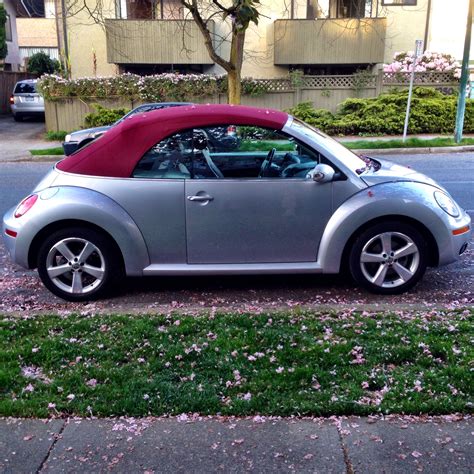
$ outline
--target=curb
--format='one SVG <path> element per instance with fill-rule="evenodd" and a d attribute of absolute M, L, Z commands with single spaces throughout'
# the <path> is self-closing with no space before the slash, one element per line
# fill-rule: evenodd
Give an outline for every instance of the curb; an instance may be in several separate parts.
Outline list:
<path fill-rule="evenodd" d="M 467 145 L 465 146 L 435 147 L 427 147 L 405 148 L 393 148 L 371 149 L 350 149 L 354 152 L 360 154 L 368 154 L 368 155 L 376 153 L 377 154 L 416 154 L 439 153 L 451 153 L 470 152 L 474 152 L 474 145 Z M 339 143 L 345 145 L 344 141 Z"/>

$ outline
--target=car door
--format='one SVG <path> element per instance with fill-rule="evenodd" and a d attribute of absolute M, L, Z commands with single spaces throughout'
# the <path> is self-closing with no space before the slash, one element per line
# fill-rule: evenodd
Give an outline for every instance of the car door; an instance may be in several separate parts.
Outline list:
<path fill-rule="evenodd" d="M 193 178 L 185 180 L 187 258 L 188 264 L 233 264 L 311 262 L 316 260 L 319 242 L 325 227 L 332 213 L 332 183 L 318 184 L 305 176 L 318 163 L 317 153 L 304 148 L 289 137 L 278 132 L 252 127 L 237 127 L 239 141 L 233 150 L 205 149 L 203 154 L 195 149 Z M 268 158 L 273 149 L 273 156 L 269 167 Z M 213 130 L 203 131 L 209 135 Z M 214 166 L 219 172 L 213 171 Z"/>

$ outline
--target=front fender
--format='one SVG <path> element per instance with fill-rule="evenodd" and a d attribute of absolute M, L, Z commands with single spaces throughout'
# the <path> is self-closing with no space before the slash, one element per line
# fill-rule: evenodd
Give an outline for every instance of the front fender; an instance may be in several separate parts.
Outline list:
<path fill-rule="evenodd" d="M 150 264 L 147 248 L 143 236 L 135 223 L 128 213 L 116 202 L 103 194 L 89 189 L 67 186 L 49 188 L 39 193 L 40 197 L 32 210 L 16 221 L 26 220 L 19 223 L 21 227 L 17 237 L 15 261 L 23 266 L 27 266 L 29 249 L 35 237 L 46 227 L 57 222 L 65 220 L 78 220 L 93 224 L 107 232 L 116 242 L 122 253 L 127 275 L 139 276 L 143 274 L 143 269 Z"/>
<path fill-rule="evenodd" d="M 465 219 L 464 213 L 458 218 L 451 217 L 440 208 L 434 198 L 433 193 L 437 188 L 427 184 L 411 182 L 392 182 L 378 185 L 367 188 L 354 195 L 346 201 L 334 212 L 325 229 L 319 249 L 318 260 L 321 264 L 324 273 L 337 273 L 340 269 L 344 250 L 347 243 L 354 233 L 367 223 L 375 219 L 404 217 L 412 219 L 423 225 L 432 235 L 438 247 L 440 265 L 454 261 L 454 253 L 451 230 L 461 226 Z"/>

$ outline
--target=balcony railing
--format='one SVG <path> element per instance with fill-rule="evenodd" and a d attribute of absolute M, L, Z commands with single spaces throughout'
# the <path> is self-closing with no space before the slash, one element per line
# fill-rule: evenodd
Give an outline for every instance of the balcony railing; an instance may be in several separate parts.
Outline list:
<path fill-rule="evenodd" d="M 205 64 L 209 65 L 213 64 L 206 49 L 203 37 L 194 21 L 176 20 L 132 20 L 106 19 L 105 24 L 107 43 L 107 59 L 109 63 L 124 64 Z M 213 28 L 213 23 L 209 26 Z"/>
<path fill-rule="evenodd" d="M 276 20 L 274 31 L 274 63 L 278 65 L 301 64 L 363 64 L 383 62 L 384 56 L 386 25 L 386 18 L 362 18 L 360 19 L 329 19 L 307 20 Z"/>

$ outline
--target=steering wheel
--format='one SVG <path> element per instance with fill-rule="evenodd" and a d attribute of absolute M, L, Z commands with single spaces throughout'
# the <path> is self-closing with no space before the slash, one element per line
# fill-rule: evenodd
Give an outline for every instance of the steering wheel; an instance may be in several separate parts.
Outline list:
<path fill-rule="evenodd" d="M 258 178 L 260 178 L 264 177 L 268 169 L 270 169 L 272 162 L 276 152 L 276 148 L 272 148 L 265 159 L 262 163 L 258 176 Z"/>

